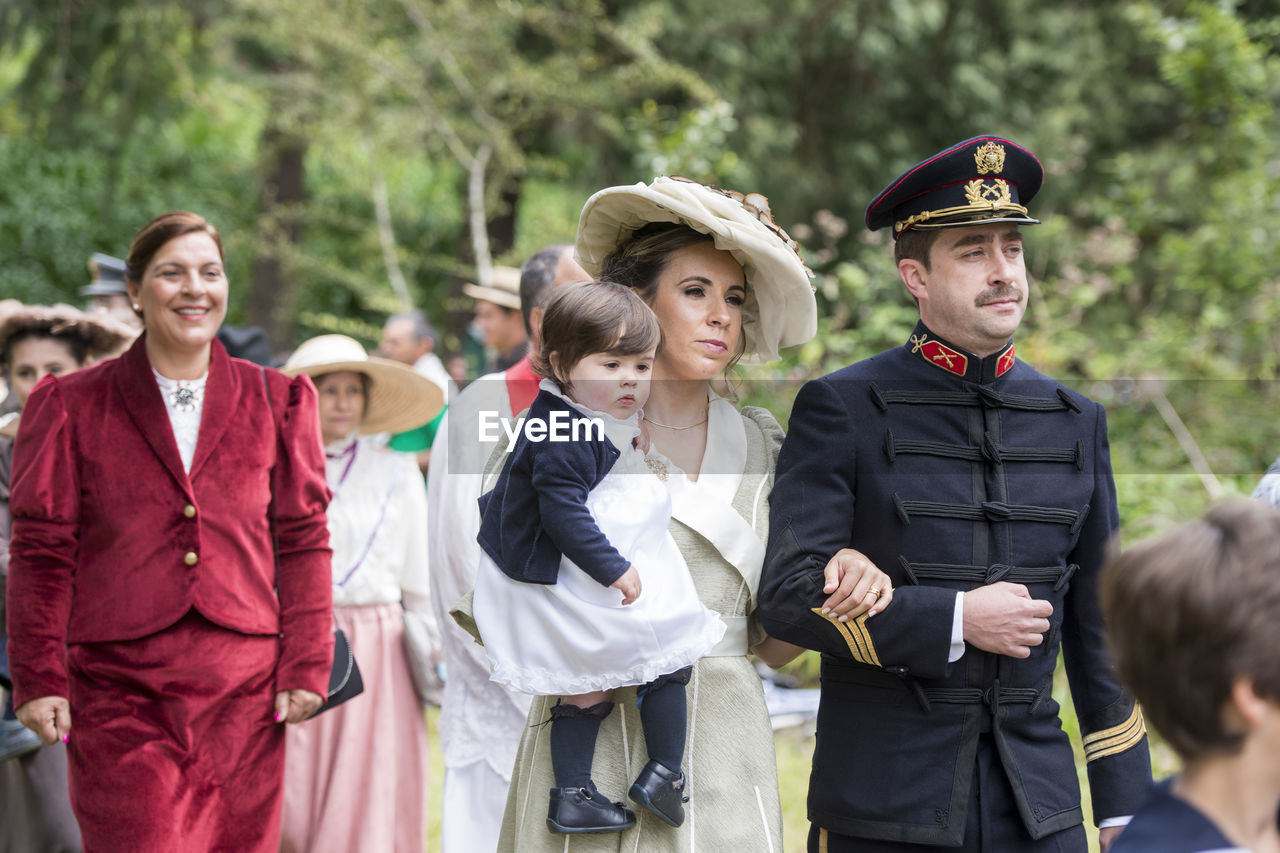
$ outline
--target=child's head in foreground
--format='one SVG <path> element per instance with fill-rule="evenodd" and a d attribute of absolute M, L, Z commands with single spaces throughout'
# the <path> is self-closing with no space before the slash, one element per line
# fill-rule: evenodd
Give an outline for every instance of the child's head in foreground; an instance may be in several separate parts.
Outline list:
<path fill-rule="evenodd" d="M 1280 511 L 1256 502 L 1235 501 L 1214 507 L 1202 519 L 1177 527 L 1110 558 L 1102 576 L 1100 597 L 1113 656 L 1121 679 L 1133 693 L 1150 723 L 1188 764 L 1209 756 L 1238 753 L 1255 722 L 1254 715 L 1280 708 Z"/>

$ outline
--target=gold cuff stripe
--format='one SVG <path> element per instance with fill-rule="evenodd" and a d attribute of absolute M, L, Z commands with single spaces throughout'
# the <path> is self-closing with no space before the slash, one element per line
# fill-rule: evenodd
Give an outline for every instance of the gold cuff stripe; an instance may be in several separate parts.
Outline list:
<path fill-rule="evenodd" d="M 1135 704 L 1133 711 L 1125 722 L 1117 726 L 1090 734 L 1083 739 L 1086 761 L 1089 762 L 1125 751 L 1139 743 L 1146 736 L 1145 724 L 1139 707 Z"/>
<path fill-rule="evenodd" d="M 848 646 L 851 654 L 857 662 L 879 667 L 881 664 L 866 625 L 868 614 L 864 614 L 848 622 L 839 622 L 838 617 L 823 615 L 820 608 L 811 608 L 812 612 L 832 624 L 837 630 Z"/>
<path fill-rule="evenodd" d="M 1135 725 L 1141 725 L 1142 718 L 1139 706 L 1135 703 L 1134 707 L 1125 721 L 1115 726 L 1088 734 L 1083 737 L 1083 743 L 1086 748 L 1101 741 L 1110 739 L 1125 734 Z"/>

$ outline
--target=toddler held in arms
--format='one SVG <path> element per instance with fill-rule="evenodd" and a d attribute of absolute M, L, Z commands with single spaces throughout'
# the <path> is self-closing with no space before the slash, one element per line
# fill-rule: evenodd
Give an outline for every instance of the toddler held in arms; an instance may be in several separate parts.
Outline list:
<path fill-rule="evenodd" d="M 612 708 L 613 689 L 635 684 L 649 760 L 630 787 L 629 798 L 672 826 L 682 825 L 687 794 L 681 762 L 685 747 L 686 691 L 692 664 L 713 647 L 726 630 L 722 620 L 700 602 L 686 564 L 667 529 L 671 515 L 669 493 L 647 465 L 639 425 L 662 332 L 652 311 L 628 287 L 600 281 L 558 287 L 544 308 L 541 349 L 532 359 L 542 382 L 493 490 L 480 497 L 482 554 L 474 597 L 474 615 L 492 666 L 492 678 L 516 691 L 562 697 L 549 716 L 555 786 L 551 790 L 547 824 L 553 834 L 626 830 L 637 822 L 635 812 L 596 790 L 590 777 L 597 733 Z"/>

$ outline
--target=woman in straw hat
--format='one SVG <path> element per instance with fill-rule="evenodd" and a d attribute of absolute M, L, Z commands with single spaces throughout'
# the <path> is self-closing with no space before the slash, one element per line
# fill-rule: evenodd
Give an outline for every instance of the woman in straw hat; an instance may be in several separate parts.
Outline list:
<path fill-rule="evenodd" d="M 379 434 L 409 430 L 430 421 L 443 406 L 439 387 L 401 363 L 369 356 L 357 341 L 338 334 L 310 339 L 297 348 L 282 370 L 289 376 L 309 375 L 317 388 L 320 431 L 325 444 L 327 481 L 333 494 L 328 511 L 335 621 L 346 633 L 364 679 L 365 694 L 289 731 L 281 850 L 301 853 L 423 851 L 427 786 L 429 776 L 427 729 L 405 650 L 406 619 L 436 632 L 430 606 L 426 532 L 427 492 L 413 456 L 386 449 Z"/>
<path fill-rule="evenodd" d="M 709 387 L 740 359 L 762 362 L 778 359 L 778 348 L 808 341 L 816 332 L 816 307 L 808 271 L 789 238 L 773 222 L 764 196 L 741 196 L 677 178 L 658 178 L 652 183 L 606 189 L 589 198 L 580 218 L 576 248 L 579 260 L 590 274 L 634 288 L 656 313 L 664 335 L 654 363 L 652 390 L 642 418 L 650 444 L 646 464 L 671 492 L 671 532 L 689 567 L 699 598 L 729 626 L 724 638 L 694 666 L 688 689 L 688 730 L 684 761 L 690 798 L 684 823 L 677 829 L 641 811 L 634 829 L 573 839 L 574 851 L 762 851 L 781 851 L 781 817 L 771 728 L 760 682 L 747 656 L 748 650 L 775 667 L 793 659 L 801 649 L 765 636 L 755 616 L 755 597 L 767 535 L 768 497 L 783 430 L 767 411 L 749 406 L 740 410 Z M 561 851 L 564 841 L 546 829 L 545 795 L 553 780 L 548 737 L 540 724 L 549 718 L 551 701 L 542 696 L 534 702 L 515 766 L 499 849 L 521 853 Z M 648 759 L 633 688 L 621 688 L 613 697 L 622 713 L 609 715 L 600 728 L 593 778 L 601 790 L 625 790 Z"/>
<path fill-rule="evenodd" d="M 19 411 L 0 417 L 0 635 L 4 625 L 4 590 L 8 569 L 8 545 L 12 524 L 9 512 L 9 483 L 13 457 L 13 437 L 18 432 L 20 410 L 35 386 L 46 375 L 66 375 L 93 363 L 133 339 L 133 331 L 107 318 L 95 318 L 67 305 L 25 307 L 14 303 L 10 308 L 0 307 L 0 368 Z M 0 725 L 0 801 L 7 804 L 6 818 L 0 825 L 0 850 L 42 850 L 58 853 L 80 850 L 82 844 L 67 793 L 67 762 L 65 746 L 59 742 L 43 748 L 39 736 L 18 721 L 7 693 Z M 0 661 L 0 683 L 7 688 L 9 675 L 7 662 Z"/>
<path fill-rule="evenodd" d="M 127 288 L 145 332 L 124 354 L 68 376 L 46 377 L 28 397 L 15 447 L 11 502 L 14 520 L 9 583 L 10 659 L 18 717 L 48 743 L 67 742 L 70 796 L 86 849 L 145 851 L 198 850 L 275 851 L 278 843 L 286 722 L 300 722 L 322 703 L 333 661 L 324 464 L 312 383 L 229 357 L 214 336 L 226 312 L 229 292 L 219 234 L 205 219 L 191 212 L 172 212 L 153 219 L 135 236 L 127 258 Z"/>

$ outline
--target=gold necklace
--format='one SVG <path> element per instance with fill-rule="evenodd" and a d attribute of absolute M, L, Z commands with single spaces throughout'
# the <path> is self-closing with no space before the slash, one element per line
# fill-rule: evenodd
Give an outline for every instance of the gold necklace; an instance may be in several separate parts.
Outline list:
<path fill-rule="evenodd" d="M 702 420 L 686 426 L 673 426 L 654 421 L 646 415 L 642 418 L 655 426 L 675 431 L 681 431 L 691 429 L 707 422 L 709 415 L 709 403 L 708 408 L 705 412 Z"/>

